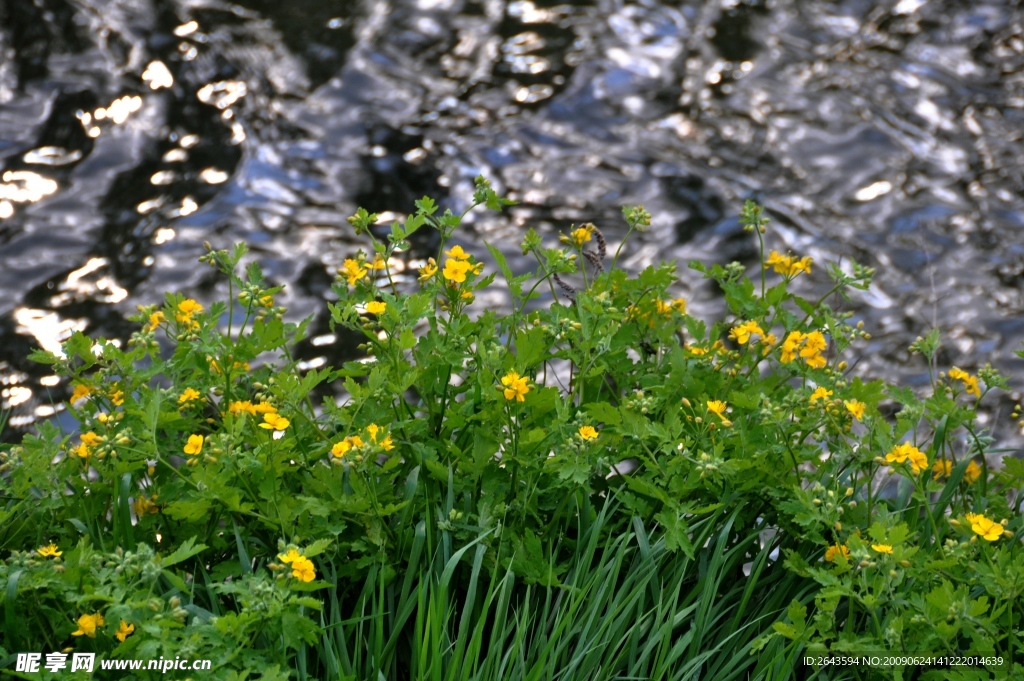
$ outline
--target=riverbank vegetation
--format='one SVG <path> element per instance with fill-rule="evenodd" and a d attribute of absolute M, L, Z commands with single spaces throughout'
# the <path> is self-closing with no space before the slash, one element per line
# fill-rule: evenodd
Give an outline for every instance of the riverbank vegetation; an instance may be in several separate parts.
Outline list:
<path fill-rule="evenodd" d="M 1023 675 L 1024 569 L 1020 511 L 1024 464 L 997 451 L 976 417 L 977 405 L 1006 382 L 990 367 L 974 373 L 935 364 L 941 340 L 935 332 L 913 344 L 932 370 L 925 390 L 848 376 L 865 329 L 843 310 L 844 295 L 870 286 L 873 270 L 855 263 L 827 264 L 771 249 L 771 225 L 759 205 L 745 204 L 740 219 L 760 245 L 761 267 L 689 265 L 693 276 L 713 280 L 724 294 L 729 315 L 711 325 L 688 314 L 686 301 L 667 293 L 680 274 L 668 263 L 631 275 L 619 267 L 621 244 L 609 243 L 597 225 L 574 226 L 557 240 L 529 230 L 521 248 L 538 262 L 535 272 L 517 275 L 495 247 L 486 262 L 459 245 L 461 218 L 425 198 L 385 235 L 362 209 L 349 220 L 366 245 L 339 267 L 330 312 L 336 330 L 358 335 L 367 360 L 314 368 L 292 359 L 307 324 L 286 323 L 272 287 L 241 245 L 202 256 L 227 282 L 228 300 L 202 303 L 175 293 L 139 311 L 136 331 L 126 346 L 75 333 L 58 354 L 34 353 L 74 386 L 68 405 L 80 428 L 66 433 L 51 422 L 0 454 L 0 658 L 12 674 L 16 652 L 96 652 L 102 658 L 210 658 L 210 679 L 688 679 L 1003 678 Z M 806 665 L 806 657 L 841 656 L 984 656 L 970 666 L 886 664 L 865 668 Z M 441 247 L 417 271 L 400 266 L 411 234 L 437 229 Z M 500 277 L 511 298 L 508 314 L 481 308 L 475 298 Z M 801 297 L 800 278 L 825 266 L 834 286 L 816 300 Z M 474 205 L 498 211 L 509 204 L 478 178 Z M 622 211 L 630 234 L 651 222 L 642 206 Z M 543 289 L 557 301 L 543 308 L 534 303 Z"/>

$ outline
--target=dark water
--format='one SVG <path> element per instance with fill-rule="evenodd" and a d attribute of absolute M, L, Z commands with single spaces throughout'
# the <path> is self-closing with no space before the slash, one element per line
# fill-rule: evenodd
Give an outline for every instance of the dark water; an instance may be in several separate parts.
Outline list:
<path fill-rule="evenodd" d="M 921 385 L 928 379 L 922 361 L 904 350 L 914 337 L 938 324 L 945 337 L 942 361 L 973 371 L 987 360 L 1021 381 L 1024 295 L 1024 13 L 1017 2 L 941 0 L 709 0 L 679 4 L 665 1 L 341 0 L 0 0 L 0 390 L 17 428 L 51 414 L 68 389 L 24 357 L 37 344 L 51 349 L 76 328 L 97 336 L 126 339 L 136 304 L 159 302 L 169 289 L 207 300 L 223 292 L 211 272 L 195 263 L 207 239 L 219 247 L 247 240 L 275 282 L 289 285 L 284 302 L 295 318 L 317 311 L 313 337 L 299 353 L 313 365 L 350 358 L 351 345 L 330 335 L 323 310 L 334 268 L 358 247 L 345 220 L 359 204 L 373 211 L 410 209 L 414 199 L 428 193 L 456 210 L 465 206 L 480 172 L 522 204 L 502 216 L 476 215 L 463 235 L 466 248 L 482 255 L 484 239 L 499 246 L 523 267 L 517 246 L 527 226 L 550 234 L 575 222 L 594 221 L 614 240 L 623 203 L 643 203 L 655 217 L 652 229 L 633 242 L 625 262 L 634 269 L 661 259 L 757 262 L 756 243 L 735 220 L 742 200 L 754 197 L 770 207 L 770 247 L 813 255 L 818 263 L 808 289 L 828 286 L 821 262 L 848 256 L 880 268 L 875 288 L 849 304 L 874 334 L 856 371 Z M 685 272 L 682 290 L 697 314 L 712 315 L 720 306 L 715 292 Z M 988 399 L 1001 435 L 1011 437 L 1008 397 Z M 422 257 L 432 244 L 421 241 L 410 258 Z"/>

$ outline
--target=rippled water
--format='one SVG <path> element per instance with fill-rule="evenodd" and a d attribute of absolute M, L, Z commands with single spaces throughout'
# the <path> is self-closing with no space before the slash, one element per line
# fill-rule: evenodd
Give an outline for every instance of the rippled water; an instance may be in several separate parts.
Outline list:
<path fill-rule="evenodd" d="M 360 204 L 373 211 L 406 210 L 425 193 L 456 209 L 466 206 L 474 176 L 482 173 L 521 204 L 502 216 L 477 215 L 468 224 L 464 245 L 486 261 L 484 239 L 497 245 L 522 267 L 517 246 L 527 226 L 550 234 L 575 222 L 594 221 L 611 237 L 621 233 L 620 205 L 642 202 L 655 217 L 652 229 L 633 242 L 625 264 L 636 268 L 661 259 L 757 262 L 756 242 L 736 224 L 741 201 L 755 197 L 771 209 L 770 246 L 810 254 L 819 262 L 847 256 L 880 268 L 875 287 L 849 304 L 873 333 L 857 372 L 900 377 L 916 386 L 927 380 L 923 362 L 904 350 L 914 337 L 937 324 L 946 341 L 941 361 L 972 370 L 990 360 L 1024 386 L 1022 363 L 1011 354 L 1024 340 L 1024 144 L 1024 13 L 1017 2 L 938 0 L 707 0 L 700 2 L 597 0 L 558 4 L 539 0 L 287 0 L 0 0 L 0 391 L 17 427 L 51 414 L 68 389 L 24 357 L 36 345 L 52 349 L 73 330 L 126 339 L 136 304 L 159 302 L 167 289 L 208 300 L 221 292 L 215 276 L 195 263 L 207 239 L 219 247 L 246 239 L 275 282 L 289 285 L 284 302 L 296 318 L 317 311 L 314 334 L 300 354 L 311 363 L 349 358 L 352 344 L 330 335 L 324 310 L 334 268 L 359 246 L 344 219 Z M 682 291 L 698 314 L 713 314 L 720 306 L 715 292 L 683 269 Z M 990 418 L 1008 421 L 1010 396 L 992 399 Z M 819 265 L 806 286 L 822 289 L 828 281 Z M 420 241 L 409 257 L 422 257 L 432 244 Z"/>

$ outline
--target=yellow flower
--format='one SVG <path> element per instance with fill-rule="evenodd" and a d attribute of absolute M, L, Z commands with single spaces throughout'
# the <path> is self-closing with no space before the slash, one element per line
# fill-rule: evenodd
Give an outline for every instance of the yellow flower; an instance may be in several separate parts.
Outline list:
<path fill-rule="evenodd" d="M 137 517 L 141 518 L 147 514 L 155 514 L 159 512 L 159 508 L 155 501 L 159 495 L 154 494 L 153 496 L 148 498 L 144 496 L 140 496 L 132 503 L 132 507 L 135 512 Z"/>
<path fill-rule="evenodd" d="M 913 451 L 908 454 L 908 458 L 914 475 L 919 474 L 928 467 L 928 460 L 926 455 L 919 451 Z"/>
<path fill-rule="evenodd" d="M 191 456 L 195 456 L 201 453 L 204 441 L 204 436 L 200 434 L 191 434 L 188 438 L 187 442 L 183 449 L 183 452 Z"/>
<path fill-rule="evenodd" d="M 72 454 L 83 459 L 89 458 L 91 455 L 91 450 L 86 444 L 82 443 L 76 447 L 72 448 Z"/>
<path fill-rule="evenodd" d="M 278 431 L 282 431 L 288 428 L 291 422 L 286 418 L 274 412 L 267 412 L 263 416 L 264 423 L 259 424 L 259 427 L 265 429 Z"/>
<path fill-rule="evenodd" d="M 229 408 L 230 413 L 236 416 L 242 413 L 246 413 L 255 416 L 257 412 L 255 407 L 250 400 L 246 400 L 242 401 L 235 401 L 230 403 Z"/>
<path fill-rule="evenodd" d="M 937 460 L 932 467 L 933 473 L 933 479 L 938 480 L 941 478 L 948 478 L 951 473 L 952 467 L 953 465 L 951 461 L 947 460 Z"/>
<path fill-rule="evenodd" d="M 273 307 L 274 303 L 274 297 L 270 294 L 260 296 L 259 301 L 260 305 L 265 308 L 269 308 Z"/>
<path fill-rule="evenodd" d="M 69 401 L 73 404 L 79 400 L 88 396 L 92 391 L 88 386 L 81 384 L 76 384 Z"/>
<path fill-rule="evenodd" d="M 193 299 L 186 299 L 178 304 L 177 308 L 179 313 L 190 316 L 203 311 L 204 310 L 203 306 Z"/>
<path fill-rule="evenodd" d="M 37 549 L 37 554 L 42 557 L 58 557 L 62 555 L 62 553 L 55 544 L 52 543 Z"/>
<path fill-rule="evenodd" d="M 886 456 L 886 460 L 890 463 L 903 463 L 909 459 L 911 468 L 915 474 L 918 474 L 928 466 L 927 456 L 914 446 L 908 443 L 903 443 L 895 447 Z"/>
<path fill-rule="evenodd" d="M 457 261 L 468 261 L 471 256 L 463 250 L 460 245 L 456 245 L 449 251 L 445 251 L 444 254 Z"/>
<path fill-rule="evenodd" d="M 774 268 L 774 271 L 790 278 L 794 277 L 802 272 L 810 274 L 813 260 L 809 255 L 802 258 L 797 258 L 794 256 L 780 254 L 776 251 L 771 251 L 764 265 L 764 269 Z"/>
<path fill-rule="evenodd" d="M 162 311 L 155 311 L 149 317 L 148 323 L 146 326 L 146 331 L 153 332 L 162 323 L 166 321 L 166 317 Z"/>
<path fill-rule="evenodd" d="M 116 406 L 121 406 L 124 401 L 124 395 L 123 391 L 115 386 L 109 394 L 110 399 L 112 403 Z"/>
<path fill-rule="evenodd" d="M 386 302 L 374 301 L 373 302 L 367 303 L 365 307 L 366 312 L 372 314 L 380 316 L 386 309 Z"/>
<path fill-rule="evenodd" d="M 339 269 L 339 274 L 346 278 L 349 286 L 353 286 L 360 280 L 367 276 L 368 270 L 361 265 L 356 259 L 346 259 L 343 264 L 342 268 Z"/>
<path fill-rule="evenodd" d="M 671 300 L 671 305 L 681 314 L 686 314 L 687 308 L 687 301 L 682 298 L 676 298 Z"/>
<path fill-rule="evenodd" d="M 872 549 L 880 553 L 889 554 L 893 554 L 893 546 L 886 544 L 872 544 Z"/>
<path fill-rule="evenodd" d="M 300 557 L 291 563 L 292 575 L 303 582 L 310 582 L 314 580 L 316 576 L 313 563 L 308 559 L 304 557 Z"/>
<path fill-rule="evenodd" d="M 192 388 L 187 388 L 179 395 L 178 402 L 179 406 L 183 406 L 189 403 L 200 399 L 201 395 L 198 391 Z"/>
<path fill-rule="evenodd" d="M 996 523 L 982 514 L 967 513 L 965 517 L 971 525 L 971 530 L 988 541 L 993 542 L 1002 536 L 1004 528 L 1000 523 Z"/>
<path fill-rule="evenodd" d="M 376 424 L 370 423 L 366 429 L 369 434 L 371 441 L 375 443 L 377 442 L 377 434 L 383 429 Z"/>
<path fill-rule="evenodd" d="M 779 360 L 783 363 L 788 363 L 793 362 L 796 358 L 804 337 L 803 333 L 799 331 L 793 331 L 788 334 L 782 346 L 782 354 Z"/>
<path fill-rule="evenodd" d="M 93 614 L 84 614 L 78 618 L 77 622 L 79 627 L 78 631 L 72 632 L 72 636 L 79 636 L 84 635 L 94 639 L 96 634 L 96 629 L 104 624 L 103 614 L 95 613 Z"/>
<path fill-rule="evenodd" d="M 462 283 L 466 281 L 466 274 L 474 267 L 468 262 L 452 258 L 447 260 L 442 274 L 446 280 L 458 283 Z"/>
<path fill-rule="evenodd" d="M 387 268 L 387 263 L 381 255 L 377 254 L 374 260 L 368 267 L 373 270 L 379 270 Z"/>
<path fill-rule="evenodd" d="M 82 443 L 90 447 L 94 447 L 102 442 L 104 438 L 103 438 L 94 432 L 91 431 L 81 434 L 80 438 Z"/>
<path fill-rule="evenodd" d="M 972 460 L 968 464 L 964 472 L 964 479 L 970 484 L 975 483 L 980 477 L 982 473 L 982 469 L 976 462 Z"/>
<path fill-rule="evenodd" d="M 580 438 L 585 441 L 593 440 L 598 437 L 598 431 L 591 426 L 587 425 L 579 428 L 578 433 Z"/>
<path fill-rule="evenodd" d="M 529 379 L 525 377 L 520 377 L 518 373 L 514 372 L 510 372 L 501 378 L 502 385 L 505 386 L 503 393 L 506 400 L 514 400 L 521 402 L 525 402 L 525 395 L 529 392 L 530 388 L 528 381 Z"/>
<path fill-rule="evenodd" d="M 688 351 L 695 356 L 702 356 L 708 353 L 708 349 L 697 346 L 689 345 L 685 345 L 684 348 Z"/>
<path fill-rule="evenodd" d="M 287 564 L 291 564 L 298 560 L 305 558 L 296 548 L 292 547 L 288 549 L 287 554 L 278 554 L 278 559 Z"/>
<path fill-rule="evenodd" d="M 800 350 L 799 354 L 811 368 L 819 369 L 825 367 L 826 361 L 821 355 L 821 352 L 827 348 L 827 342 L 820 331 L 813 331 L 803 336 L 803 349 Z"/>
<path fill-rule="evenodd" d="M 728 427 L 731 426 L 731 422 L 725 415 L 727 409 L 727 405 L 725 402 L 716 400 L 711 400 L 706 402 L 707 408 L 710 412 L 718 416 L 721 420 L 724 426 Z"/>
<path fill-rule="evenodd" d="M 756 334 L 763 337 L 765 333 L 757 323 L 753 321 L 746 321 L 739 325 L 732 328 L 729 334 L 729 338 L 735 340 L 740 344 L 747 344 L 752 334 Z"/>
<path fill-rule="evenodd" d="M 133 633 L 135 629 L 134 625 L 122 620 L 121 619 L 120 624 L 115 636 L 119 641 L 123 642 Z"/>
<path fill-rule="evenodd" d="M 425 282 L 435 275 L 438 270 L 436 262 L 433 258 L 429 258 L 426 264 L 419 269 L 419 279 L 421 282 Z"/>
<path fill-rule="evenodd" d="M 844 402 L 844 405 L 851 415 L 858 420 L 863 420 L 866 404 L 854 399 Z"/>
<path fill-rule="evenodd" d="M 352 445 L 348 438 L 336 443 L 332 446 L 331 453 L 334 457 L 339 458 L 343 457 L 352 449 Z"/>
<path fill-rule="evenodd" d="M 809 398 L 809 403 L 813 405 L 813 404 L 819 400 L 827 400 L 834 392 L 819 385 Z"/>
<path fill-rule="evenodd" d="M 381 441 L 380 446 L 386 451 L 390 451 L 394 449 L 394 445 L 391 437 L 392 436 L 388 435 Z"/>
<path fill-rule="evenodd" d="M 572 243 L 578 247 L 582 247 L 584 243 L 589 242 L 592 238 L 595 227 L 592 223 L 587 223 L 571 231 L 571 237 Z"/>
<path fill-rule="evenodd" d="M 828 547 L 824 557 L 827 562 L 836 562 L 837 557 L 841 556 L 849 561 L 850 557 L 850 550 L 844 545 L 836 544 Z"/>
<path fill-rule="evenodd" d="M 277 413 L 277 409 L 274 405 L 266 401 L 262 401 L 253 406 L 256 413 L 266 414 L 269 413 Z"/>
<path fill-rule="evenodd" d="M 357 435 L 348 437 L 332 446 L 331 454 L 337 458 L 341 458 L 351 450 L 362 448 L 364 444 L 363 440 Z M 390 438 L 386 438 L 388 441 Z"/>
<path fill-rule="evenodd" d="M 980 398 L 981 394 L 977 377 L 970 374 L 954 366 L 948 374 L 951 379 L 959 380 L 964 384 L 966 392 Z"/>

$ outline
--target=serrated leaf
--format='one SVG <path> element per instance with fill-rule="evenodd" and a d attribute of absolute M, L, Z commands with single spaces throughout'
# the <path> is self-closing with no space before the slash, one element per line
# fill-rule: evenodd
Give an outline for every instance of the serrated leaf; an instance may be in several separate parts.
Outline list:
<path fill-rule="evenodd" d="M 194 536 L 184 542 L 172 553 L 162 559 L 161 564 L 162 568 L 167 568 L 182 562 L 200 553 L 208 547 L 204 544 L 195 544 L 196 537 Z"/>

